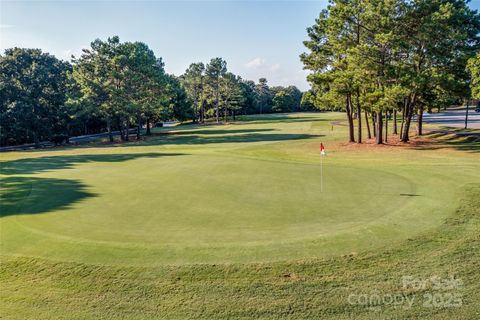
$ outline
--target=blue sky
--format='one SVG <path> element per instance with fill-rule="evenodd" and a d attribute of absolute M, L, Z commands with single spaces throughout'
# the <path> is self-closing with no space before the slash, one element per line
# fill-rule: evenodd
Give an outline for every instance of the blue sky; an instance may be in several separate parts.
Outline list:
<path fill-rule="evenodd" d="M 305 79 L 306 74 L 298 57 L 304 50 L 302 41 L 306 39 L 306 28 L 312 25 L 320 10 L 326 7 L 328 0 L 309 1 L 62 1 L 0 1 L 0 50 L 14 46 L 25 47 L 37 47 L 53 54 L 62 59 L 66 59 L 72 54 L 77 54 L 92 41 L 96 38 L 106 39 L 108 36 L 119 35 L 122 41 L 144 41 L 165 61 L 167 72 L 179 75 L 193 62 L 207 62 L 210 58 L 220 56 L 226 60 L 229 70 L 247 79 L 256 80 L 260 77 L 266 77 L 271 85 L 296 85 L 303 90 L 309 88 Z M 480 8 L 480 0 L 473 0 L 470 4 L 475 8 Z"/>

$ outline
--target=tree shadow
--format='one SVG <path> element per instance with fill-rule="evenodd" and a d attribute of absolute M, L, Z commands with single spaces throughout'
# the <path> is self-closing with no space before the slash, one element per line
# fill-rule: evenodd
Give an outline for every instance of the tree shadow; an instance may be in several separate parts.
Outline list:
<path fill-rule="evenodd" d="M 266 115 L 257 115 L 256 117 L 244 116 L 240 116 L 239 119 L 241 122 L 252 123 L 288 123 L 309 122 L 320 122 L 331 121 L 331 119 L 320 119 L 317 117 L 292 117 L 287 114 L 268 114 Z"/>
<path fill-rule="evenodd" d="M 420 146 L 416 149 L 428 150 L 449 149 L 447 148 L 463 151 L 476 153 L 480 153 L 480 136 L 475 134 L 471 135 L 461 134 L 457 134 L 453 132 L 433 132 L 425 136 L 435 140 L 435 144 L 430 144 L 427 146 Z"/>
<path fill-rule="evenodd" d="M 179 126 L 171 129 L 167 131 L 160 131 L 153 133 L 153 136 L 172 135 L 187 135 L 200 134 L 211 135 L 232 134 L 249 133 L 266 132 L 270 132 L 275 130 L 273 129 L 230 129 L 226 128 L 222 129 L 223 128 L 217 129 L 205 129 L 209 127 L 198 125 L 188 125 L 191 127 Z"/>
<path fill-rule="evenodd" d="M 145 157 L 152 158 L 182 155 L 181 153 L 138 153 L 136 154 L 112 154 L 90 155 L 79 155 L 57 156 L 53 156 L 33 158 L 25 158 L 16 160 L 0 162 L 0 173 L 4 175 L 30 174 L 61 169 L 68 169 L 73 168 L 76 164 L 92 162 L 121 162 Z"/>
<path fill-rule="evenodd" d="M 266 133 L 264 134 L 260 133 L 238 134 L 229 135 L 224 133 L 221 135 L 211 135 L 213 136 L 198 134 L 190 134 L 186 133 L 179 135 L 168 135 L 161 137 L 155 137 L 148 139 L 142 143 L 134 145 L 136 146 L 157 145 L 195 145 L 210 144 L 233 143 L 269 142 L 293 140 L 300 140 L 316 138 L 323 136 L 324 135 L 300 134 L 282 134 Z"/>
<path fill-rule="evenodd" d="M 425 123 L 433 123 L 439 125 L 448 127 L 450 123 L 451 124 L 456 124 L 463 123 L 464 119 L 449 119 L 442 116 L 438 116 L 436 117 L 431 117 L 427 119 L 424 119 Z M 478 123 L 480 123 L 480 119 L 470 118 L 468 120 L 468 124 L 470 125 Z M 456 125 L 452 126 L 455 127 L 455 126 Z"/>
<path fill-rule="evenodd" d="M 49 212 L 53 210 L 66 209 L 74 203 L 78 202 L 86 198 L 95 196 L 95 194 L 86 191 L 86 185 L 76 180 L 71 180 L 47 178 L 27 177 L 9 177 L 0 180 L 0 217 L 24 214 L 36 214 Z"/>
<path fill-rule="evenodd" d="M 201 125 L 192 125 L 188 125 L 171 128 L 168 131 L 160 130 L 149 136 L 145 136 L 144 140 L 140 141 L 136 140 L 129 142 L 99 143 L 94 142 L 90 144 L 82 146 L 81 148 L 104 148 L 129 147 L 163 145 L 196 145 L 209 144 L 232 143 L 270 142 L 279 141 L 309 139 L 321 137 L 325 135 L 278 133 L 268 133 L 276 130 L 274 129 L 244 129 L 218 128 L 207 129 L 208 127 Z"/>
<path fill-rule="evenodd" d="M 222 124 L 210 123 L 205 125 L 197 124 L 188 124 L 155 129 L 151 136 L 144 136 L 144 140 L 137 140 L 133 139 L 128 142 L 115 141 L 111 143 L 104 141 L 90 141 L 76 145 L 68 146 L 64 146 L 60 149 L 83 148 L 81 149 L 96 148 L 110 148 L 144 146 L 159 145 L 193 145 L 227 143 L 244 143 L 266 141 L 264 142 L 273 141 L 296 140 L 322 137 L 323 135 L 268 133 L 277 130 L 272 128 L 255 128 L 244 129 L 231 127 L 247 123 L 290 122 L 304 122 L 331 121 L 327 119 L 320 119 L 312 117 L 291 117 L 287 114 L 270 114 L 263 116 L 249 119 L 247 115 L 245 120 L 229 124 L 222 128 Z M 10 164 L 0 162 L 0 172 L 5 169 L 7 174 L 15 174 L 19 170 L 14 170 L 14 173 L 9 173 L 10 168 L 2 168 L 2 166 Z M 32 153 L 44 151 L 45 150 L 28 150 Z M 32 160 L 26 159 L 22 162 L 26 163 Z M 91 161 L 104 161 L 100 159 Z M 65 159 L 66 163 L 70 160 Z M 77 162 L 83 162 L 82 159 Z M 55 168 L 57 164 L 52 165 Z"/>

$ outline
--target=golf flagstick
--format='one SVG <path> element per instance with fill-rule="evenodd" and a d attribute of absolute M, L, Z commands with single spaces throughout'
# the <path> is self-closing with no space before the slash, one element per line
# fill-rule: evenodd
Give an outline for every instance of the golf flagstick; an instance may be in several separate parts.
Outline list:
<path fill-rule="evenodd" d="M 321 162 L 321 192 L 323 192 L 323 157 L 322 155 L 320 156 Z"/>
<path fill-rule="evenodd" d="M 326 154 L 325 149 L 322 142 L 321 144 L 320 142 L 320 151 L 321 167 L 321 192 L 323 192 L 323 158 Z"/>

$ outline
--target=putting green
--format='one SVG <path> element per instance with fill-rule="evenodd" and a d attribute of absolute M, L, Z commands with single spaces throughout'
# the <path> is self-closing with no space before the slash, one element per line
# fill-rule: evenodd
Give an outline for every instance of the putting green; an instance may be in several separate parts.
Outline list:
<path fill-rule="evenodd" d="M 327 121 L 339 115 L 307 115 L 281 116 L 235 125 L 202 128 L 180 127 L 173 129 L 183 134 L 156 137 L 130 146 L 84 148 L 5 154 L 2 164 L 2 254 L 34 256 L 63 261 L 78 261 L 100 264 L 152 264 L 244 262 L 297 259 L 342 254 L 381 247 L 429 229 L 441 222 L 456 206 L 455 189 L 476 178 L 474 161 L 467 157 L 459 169 L 433 165 L 429 154 L 415 160 L 409 158 L 415 151 L 407 151 L 399 157 L 396 153 L 376 152 L 371 154 L 343 151 L 338 147 L 336 132 L 332 134 Z M 323 190 L 321 186 L 318 142 L 330 140 L 334 151 L 324 159 Z"/>

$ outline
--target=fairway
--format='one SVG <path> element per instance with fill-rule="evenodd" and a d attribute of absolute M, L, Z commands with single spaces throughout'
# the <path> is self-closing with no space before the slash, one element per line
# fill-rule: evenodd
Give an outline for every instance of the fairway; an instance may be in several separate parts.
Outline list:
<path fill-rule="evenodd" d="M 464 185 L 480 181 L 480 164 L 475 159 L 475 152 L 459 152 L 453 148 L 445 150 L 422 150 L 406 149 L 399 152 L 388 148 L 357 152 L 346 147 L 339 141 L 344 135 L 344 127 L 329 124 L 341 114 L 311 114 L 306 113 L 248 118 L 237 124 L 210 126 L 182 126 L 160 129 L 146 141 L 115 145 L 93 144 L 82 147 L 2 154 L 2 254 L 44 258 L 55 261 L 81 262 L 90 264 L 147 266 L 177 264 L 285 261 L 343 255 L 382 248 L 431 230 L 441 224 L 459 205 L 459 193 Z M 324 161 L 323 191 L 321 189 L 319 147 L 320 141 L 326 145 L 328 155 Z"/>

